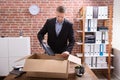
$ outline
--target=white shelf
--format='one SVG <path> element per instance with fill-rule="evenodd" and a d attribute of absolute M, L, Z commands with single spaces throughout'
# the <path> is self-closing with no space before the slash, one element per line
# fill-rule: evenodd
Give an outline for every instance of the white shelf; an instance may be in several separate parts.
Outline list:
<path fill-rule="evenodd" d="M 96 20 L 109 20 L 110 18 L 99 19 L 99 18 Z"/>
<path fill-rule="evenodd" d="M 80 32 L 84 32 L 81 30 L 77 30 L 75 31 L 79 33 Z"/>
<path fill-rule="evenodd" d="M 108 45 L 110 43 L 83 43 L 86 44 L 104 44 Z"/>
<path fill-rule="evenodd" d="M 78 21 L 83 20 L 83 18 L 76 18 L 74 19 L 76 22 L 80 22 Z"/>
<path fill-rule="evenodd" d="M 82 45 L 84 43 L 80 42 L 76 42 L 77 45 Z"/>
<path fill-rule="evenodd" d="M 90 69 L 108 69 L 108 67 L 90 67 Z M 112 67 L 111 65 L 111 69 L 114 69 L 113 65 Z"/>
<path fill-rule="evenodd" d="M 83 57 L 83 53 L 76 53 L 76 56 L 79 57 Z"/>
<path fill-rule="evenodd" d="M 84 31 L 87 32 L 98 32 L 96 31 Z"/>
<path fill-rule="evenodd" d="M 93 33 L 92 32 L 96 33 L 94 32 L 108 32 L 110 30 L 103 30 L 99 31 L 85 31 L 85 33 L 89 32 Z"/>
<path fill-rule="evenodd" d="M 85 55 L 85 57 L 108 57 L 108 54 L 104 54 L 103 56 L 97 55 Z M 111 57 L 114 57 L 113 53 L 112 55 L 111 53 Z"/>
<path fill-rule="evenodd" d="M 96 31 L 99 32 L 108 32 L 108 30 L 102 30 L 100 31 Z"/>

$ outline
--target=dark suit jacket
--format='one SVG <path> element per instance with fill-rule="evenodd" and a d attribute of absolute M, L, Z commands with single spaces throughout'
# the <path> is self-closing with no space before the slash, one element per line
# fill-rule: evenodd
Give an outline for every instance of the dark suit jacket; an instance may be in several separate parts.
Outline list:
<path fill-rule="evenodd" d="M 64 20 L 62 28 L 58 36 L 56 35 L 55 26 L 56 22 L 56 18 L 51 18 L 53 19 L 48 19 L 43 27 L 38 33 L 38 37 L 39 41 L 43 39 L 45 34 L 48 33 L 48 38 L 47 42 L 49 46 L 50 46 L 54 53 L 61 53 L 65 51 L 69 51 L 71 54 L 72 49 L 74 45 L 75 39 L 74 41 L 74 36 L 73 27 L 72 29 L 73 24 L 66 20 L 67 19 Z"/>

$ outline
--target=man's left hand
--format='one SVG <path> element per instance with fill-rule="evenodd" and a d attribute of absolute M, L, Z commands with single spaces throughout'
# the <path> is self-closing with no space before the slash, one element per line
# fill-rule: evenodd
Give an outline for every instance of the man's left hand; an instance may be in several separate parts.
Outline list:
<path fill-rule="evenodd" d="M 69 56 L 69 53 L 70 52 L 66 51 L 61 54 L 64 58 L 65 58 Z"/>

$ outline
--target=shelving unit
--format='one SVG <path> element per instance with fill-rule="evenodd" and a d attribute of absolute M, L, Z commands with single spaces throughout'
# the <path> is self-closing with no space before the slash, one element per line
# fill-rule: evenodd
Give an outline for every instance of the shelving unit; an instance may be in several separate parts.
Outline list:
<path fill-rule="evenodd" d="M 100 70 L 107 69 L 108 71 L 108 80 L 110 80 L 110 77 L 111 69 L 115 69 L 113 68 L 115 67 L 111 66 L 111 57 L 113 57 L 115 56 L 111 54 L 111 46 L 112 30 L 112 8 L 114 7 L 110 6 L 85 6 L 83 7 L 79 10 L 79 14 L 78 18 L 75 19 L 76 22 L 80 22 L 79 23 L 78 27 L 79 26 L 78 30 L 76 30 L 77 35 L 79 35 L 79 37 L 77 41 L 76 40 L 76 44 L 80 47 L 79 52 L 76 53 L 76 56 L 81 57 L 82 61 L 82 63 L 86 63 L 87 65 L 86 58 L 91 58 L 91 60 L 92 62 L 94 58 L 95 59 L 94 61 L 99 59 L 100 58 L 104 58 L 106 62 L 103 64 L 107 65 L 102 67 L 97 66 L 95 66 L 100 64 L 96 61 L 96 65 L 93 65 L 93 61 L 91 64 L 92 66 L 89 67 L 92 69 L 102 69 Z M 108 28 L 108 30 L 107 31 L 103 30 L 99 31 L 97 30 L 98 26 L 103 26 Z M 90 55 L 86 55 L 86 45 L 91 45 L 90 48 L 90 52 L 89 50 L 87 54 L 89 54 Z M 98 14 L 97 17 L 93 15 L 92 16 L 94 17 L 91 17 L 92 11 L 94 15 L 94 10 L 98 10 Z M 106 11 L 104 15 L 104 16 L 100 17 L 100 8 L 102 11 Z M 104 39 L 100 41 L 102 42 L 98 41 L 100 40 L 97 41 L 97 37 L 98 39 L 99 37 L 96 36 L 102 36 L 101 39 Z M 88 37 L 91 36 L 91 39 L 92 43 L 91 41 L 90 43 Z M 95 48 L 100 50 L 97 53 L 95 50 Z M 101 48 L 102 48 L 105 47 L 105 48 L 104 52 Z M 91 25 L 94 26 L 95 27 L 96 25 L 96 28 L 91 27 Z M 86 27 L 88 27 L 87 29 L 90 31 L 88 31 L 87 32 Z M 87 14 L 88 9 L 90 12 Z M 90 30 L 89 30 L 89 26 L 92 29 Z M 96 48 L 97 44 L 99 47 L 98 49 L 98 47 Z M 95 43 L 94 40 L 94 36 L 95 38 Z M 102 56 L 101 53 L 101 49 L 102 51 Z M 91 51 L 92 49 L 93 47 L 93 51 Z M 108 40 L 105 39 L 108 38 Z M 103 37 L 106 36 L 108 37 Z M 85 40 L 87 40 L 88 38 L 88 41 Z M 102 62 L 101 64 L 103 65 Z M 88 25 L 89 23 L 90 25 Z M 87 26 L 86 25 L 87 23 Z M 86 36 L 87 35 L 89 36 Z"/>

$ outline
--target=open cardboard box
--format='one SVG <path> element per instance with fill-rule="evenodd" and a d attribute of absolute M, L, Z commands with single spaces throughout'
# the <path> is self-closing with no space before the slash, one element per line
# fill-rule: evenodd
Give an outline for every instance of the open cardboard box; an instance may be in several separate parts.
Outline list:
<path fill-rule="evenodd" d="M 69 63 L 68 59 L 63 58 L 62 56 L 58 54 L 54 56 L 50 56 L 46 54 L 34 54 L 30 56 L 26 59 L 23 69 L 23 71 L 26 71 L 27 72 L 26 76 L 31 77 L 38 77 L 53 78 L 68 78 L 68 69 Z"/>

